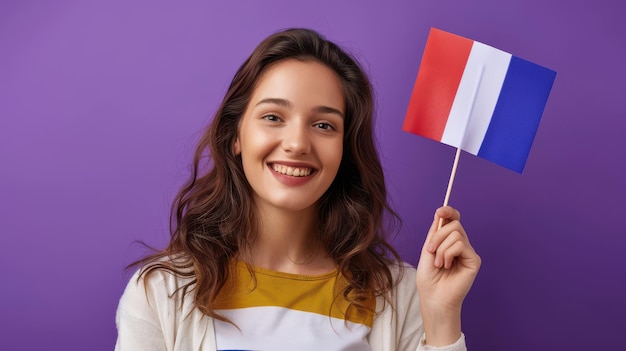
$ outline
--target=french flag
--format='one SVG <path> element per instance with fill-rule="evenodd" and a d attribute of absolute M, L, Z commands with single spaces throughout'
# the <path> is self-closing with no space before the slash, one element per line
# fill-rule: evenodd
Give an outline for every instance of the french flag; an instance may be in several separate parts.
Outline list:
<path fill-rule="evenodd" d="M 403 126 L 403 130 L 435 140 L 463 150 L 517 172 L 522 173 L 556 75 L 556 72 L 479 42 L 431 27 Z"/>

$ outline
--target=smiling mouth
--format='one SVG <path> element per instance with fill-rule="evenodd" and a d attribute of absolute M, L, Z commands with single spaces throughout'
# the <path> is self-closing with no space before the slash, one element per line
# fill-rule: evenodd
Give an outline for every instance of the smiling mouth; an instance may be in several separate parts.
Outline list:
<path fill-rule="evenodd" d="M 280 174 L 289 176 L 298 177 L 302 177 L 309 176 L 314 170 L 310 168 L 300 167 L 292 167 L 276 164 L 270 164 L 271 168 L 276 172 Z"/>

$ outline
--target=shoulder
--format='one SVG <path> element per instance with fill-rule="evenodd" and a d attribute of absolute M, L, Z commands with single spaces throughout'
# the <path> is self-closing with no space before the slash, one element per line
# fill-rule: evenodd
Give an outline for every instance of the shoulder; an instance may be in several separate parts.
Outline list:
<path fill-rule="evenodd" d="M 118 305 L 116 316 L 116 323 L 118 331 L 118 346 L 141 345 L 140 349 L 176 349 L 183 350 L 200 349 L 203 342 L 212 344 L 212 318 L 207 318 L 194 305 L 193 285 L 195 281 L 192 277 L 178 275 L 162 268 L 157 268 L 147 271 L 150 265 L 135 272 L 128 283 Z M 147 341 L 153 341 L 164 347 L 145 347 Z M 185 286 L 189 287 L 186 294 L 183 290 Z"/>
<path fill-rule="evenodd" d="M 385 298 L 379 297 L 377 301 L 377 313 L 369 338 L 373 350 L 393 350 L 397 349 L 406 350 L 417 348 L 417 343 L 423 332 L 419 301 L 415 279 L 416 269 L 411 265 L 405 262 L 392 262 L 388 267 L 394 279 L 394 286 Z"/>
<path fill-rule="evenodd" d="M 189 277 L 183 277 L 161 268 L 153 268 L 149 265 L 137 270 L 130 279 L 120 299 L 118 307 L 118 312 L 122 312 L 134 315 L 148 315 L 159 314 L 164 309 L 171 309 L 177 306 L 181 307 L 180 303 L 183 299 L 183 288 L 187 285 L 193 283 L 193 279 Z M 183 301 L 185 301 L 194 299 L 190 296 Z"/>
<path fill-rule="evenodd" d="M 411 274 L 416 272 L 416 268 L 414 266 L 409 263 L 402 261 L 397 261 L 389 264 L 388 266 L 394 277 L 396 277 L 403 273 L 407 273 Z"/>
<path fill-rule="evenodd" d="M 386 309 L 401 309 L 409 305 L 419 305 L 416 283 L 416 271 L 415 267 L 408 263 L 401 261 L 388 263 L 388 268 L 392 276 L 393 284 L 390 290 L 383 296 L 378 297 L 377 309 L 379 312 Z"/>
<path fill-rule="evenodd" d="M 388 313 L 391 312 L 395 321 L 397 327 L 401 329 L 408 327 L 412 329 L 417 329 L 421 326 L 420 307 L 420 303 L 416 283 L 416 269 L 411 265 L 405 262 L 399 262 L 392 265 L 390 268 L 394 277 L 395 284 L 392 289 L 389 295 L 389 300 L 390 304 L 385 306 Z"/>
<path fill-rule="evenodd" d="M 407 294 L 412 295 L 413 293 L 417 293 L 416 283 L 415 280 L 416 274 L 416 270 L 414 266 L 408 263 L 402 261 L 400 262 L 396 262 L 389 265 L 389 268 L 392 274 L 395 283 L 393 291 L 398 294 L 406 296 Z"/>

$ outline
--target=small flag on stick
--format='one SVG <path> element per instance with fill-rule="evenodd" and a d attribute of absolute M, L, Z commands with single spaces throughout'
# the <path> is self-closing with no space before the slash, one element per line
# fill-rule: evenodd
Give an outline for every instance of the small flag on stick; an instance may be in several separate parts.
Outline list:
<path fill-rule="evenodd" d="M 404 122 L 403 130 L 441 142 L 478 156 L 517 172 L 522 173 L 552 86 L 556 75 L 553 71 L 482 43 L 437 29 L 431 28 Z"/>
<path fill-rule="evenodd" d="M 522 173 L 545 106 L 556 75 L 553 71 L 479 42 L 437 29 L 431 28 L 415 83 L 403 126 L 403 130 L 441 142 L 457 148 L 455 157 L 444 201 L 444 207 L 448 204 L 461 152 L 463 150 L 517 172 Z M 439 229 L 444 223 L 440 220 Z"/>

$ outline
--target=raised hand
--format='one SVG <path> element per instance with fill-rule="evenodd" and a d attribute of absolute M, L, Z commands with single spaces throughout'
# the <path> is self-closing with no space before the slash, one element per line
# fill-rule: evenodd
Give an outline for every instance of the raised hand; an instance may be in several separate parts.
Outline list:
<path fill-rule="evenodd" d="M 436 210 L 434 218 L 421 252 L 421 256 L 417 267 L 416 282 L 421 304 L 421 311 L 423 319 L 427 343 L 436 346 L 441 346 L 453 343 L 459 338 L 461 332 L 460 319 L 461 307 L 464 299 L 471 287 L 481 265 L 481 259 L 474 250 L 463 227 L 460 222 L 460 213 L 452 207 L 446 206 Z M 440 220 L 444 225 L 439 228 Z"/>

